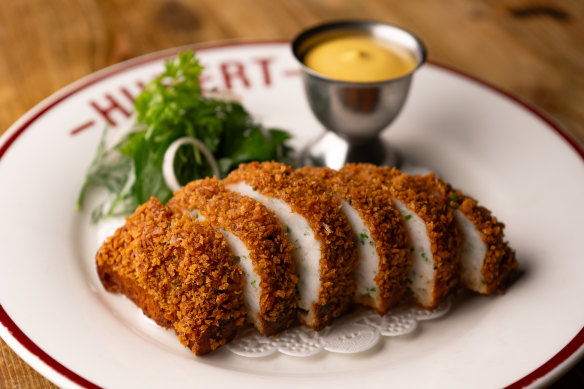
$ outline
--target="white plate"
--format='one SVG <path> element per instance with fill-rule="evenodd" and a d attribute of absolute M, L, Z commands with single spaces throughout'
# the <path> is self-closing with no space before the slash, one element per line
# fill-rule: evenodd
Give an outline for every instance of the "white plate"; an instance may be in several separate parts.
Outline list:
<path fill-rule="evenodd" d="M 97 232 L 88 222 L 88 211 L 77 213 L 73 205 L 106 120 L 99 110 L 114 107 L 108 114 L 114 128 L 124 122 L 140 83 L 162 70 L 162 59 L 179 51 L 171 50 L 116 65 L 81 80 L 48 98 L 19 120 L 0 140 L 0 305 L 0 336 L 28 363 L 58 385 L 95 387 L 190 387 L 235 385 L 239 388 L 317 386 L 344 388 L 389 386 L 398 387 L 517 387 L 548 382 L 573 364 L 582 354 L 584 339 L 584 257 L 580 245 L 584 239 L 584 206 L 584 151 L 560 129 L 534 111 L 490 87 L 439 66 L 427 64 L 417 73 L 406 108 L 386 135 L 410 161 L 431 167 L 451 182 L 477 198 L 507 224 L 507 235 L 519 258 L 521 275 L 504 296 L 472 297 L 440 319 L 422 324 L 417 331 L 407 337 L 386 339 L 372 351 L 354 355 L 323 353 L 306 359 L 280 355 L 252 360 L 221 350 L 201 358 L 194 357 L 174 336 L 150 324 L 127 299 L 104 292 L 96 276 L 93 264 Z M 233 87 L 249 110 L 266 125 L 280 126 L 295 133 L 293 145 L 300 148 L 322 131 L 309 111 L 287 42 L 234 42 L 197 47 L 206 69 L 204 87 Z"/>

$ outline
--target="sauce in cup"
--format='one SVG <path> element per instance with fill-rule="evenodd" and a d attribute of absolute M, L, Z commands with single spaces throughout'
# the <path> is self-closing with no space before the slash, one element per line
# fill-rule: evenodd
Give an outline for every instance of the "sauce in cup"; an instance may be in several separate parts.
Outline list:
<path fill-rule="evenodd" d="M 420 62 L 414 58 L 411 53 L 404 48 L 386 41 L 367 35 L 346 35 L 332 38 L 319 43 L 307 51 L 303 59 L 304 64 L 315 71 L 334 79 L 352 82 L 376 82 L 399 78 L 412 72 Z"/>

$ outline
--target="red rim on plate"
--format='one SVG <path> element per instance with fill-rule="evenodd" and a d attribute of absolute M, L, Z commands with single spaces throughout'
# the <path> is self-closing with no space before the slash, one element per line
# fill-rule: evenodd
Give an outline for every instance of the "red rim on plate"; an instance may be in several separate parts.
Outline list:
<path fill-rule="evenodd" d="M 288 40 L 247 40 L 243 41 L 230 41 L 191 45 L 166 50 L 136 58 L 104 69 L 82 79 L 49 97 L 31 110 L 24 122 L 10 128 L 5 140 L 0 146 L 0 159 L 23 132 L 42 116 L 61 102 L 88 87 L 108 77 L 143 64 L 169 57 L 190 48 L 200 51 L 225 47 L 248 45 L 277 44 L 289 44 Z M 88 388 L 101 388 L 71 370 L 53 358 L 27 336 L 10 317 L 0 303 L 0 322 L 17 342 L 32 355 L 36 357 L 55 372 L 61 375 L 77 385 Z M 554 122 L 546 115 L 534 107 L 503 90 L 487 82 L 448 66 L 429 61 L 430 65 L 444 69 L 492 90 L 516 103 L 539 118 L 564 139 L 580 157 L 584 162 L 584 147 L 571 135 Z M 511 384 L 506 388 L 521 388 L 532 384 L 536 381 L 545 377 L 555 369 L 560 367 L 567 368 L 571 366 L 562 366 L 568 359 L 579 351 L 584 344 L 584 326 L 568 344 L 547 361 L 532 372 Z"/>

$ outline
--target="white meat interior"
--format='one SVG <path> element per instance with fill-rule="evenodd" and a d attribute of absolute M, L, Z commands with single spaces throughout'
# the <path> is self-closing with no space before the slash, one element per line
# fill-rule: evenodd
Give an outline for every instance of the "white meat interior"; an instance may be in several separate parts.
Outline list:
<path fill-rule="evenodd" d="M 260 311 L 260 276 L 255 273 L 249 251 L 245 244 L 235 235 L 226 229 L 220 228 L 219 230 L 225 238 L 228 244 L 231 253 L 240 267 L 245 277 L 244 291 L 244 303 L 248 309 L 248 314 L 250 321 L 255 322 L 256 318 Z M 201 221 L 206 218 L 199 213 L 197 209 L 190 211 L 191 217 Z"/>
<path fill-rule="evenodd" d="M 460 260 L 461 266 L 461 280 L 464 285 L 473 290 L 479 292 L 486 292 L 486 285 L 481 272 L 486 254 L 487 248 L 482 238 L 482 234 L 470 220 L 459 210 L 455 210 L 454 215 L 464 239 Z"/>
<path fill-rule="evenodd" d="M 355 276 L 357 284 L 357 295 L 361 296 L 370 295 L 376 302 L 379 294 L 379 289 L 374 279 L 379 271 L 379 256 L 376 249 L 376 244 L 372 237 L 369 229 L 360 216 L 359 213 L 349 202 L 342 200 L 342 210 L 347 217 L 350 225 L 354 232 L 358 250 L 358 255 L 359 265 L 355 272 Z"/>
<path fill-rule="evenodd" d="M 432 296 L 435 274 L 434 263 L 434 259 L 432 254 L 430 241 L 425 222 L 416 214 L 408 209 L 403 203 L 396 199 L 392 199 L 394 204 L 404 218 L 406 227 L 410 240 L 412 251 L 412 266 L 407 279 L 408 285 L 415 297 L 422 305 L 426 306 L 432 304 Z"/>
<path fill-rule="evenodd" d="M 298 277 L 298 282 L 297 286 L 299 295 L 297 302 L 298 307 L 306 311 L 311 311 L 312 304 L 318 301 L 320 286 L 320 272 L 321 244 L 315 237 L 314 233 L 303 216 L 297 213 L 292 212 L 291 208 L 285 203 L 278 199 L 265 196 L 255 190 L 248 184 L 241 182 L 236 184 L 228 185 L 227 188 L 231 190 L 250 197 L 262 203 L 268 208 L 274 212 L 279 220 L 286 228 L 290 241 L 294 244 L 293 255 L 296 265 L 296 270 Z"/>

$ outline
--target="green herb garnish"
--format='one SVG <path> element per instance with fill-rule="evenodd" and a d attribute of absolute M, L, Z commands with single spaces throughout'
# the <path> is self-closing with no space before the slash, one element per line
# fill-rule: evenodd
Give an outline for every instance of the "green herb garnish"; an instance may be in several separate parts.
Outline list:
<path fill-rule="evenodd" d="M 299 250 L 301 247 L 299 243 L 298 239 L 296 239 L 293 244 L 294 248 L 293 246 L 293 250 Z"/>
<path fill-rule="evenodd" d="M 410 214 L 406 215 L 405 214 L 404 218 L 406 221 L 410 220 L 413 216 Z"/>
<path fill-rule="evenodd" d="M 425 252 L 423 252 L 422 251 L 421 256 L 426 262 L 428 262 L 428 258 Z"/>
<path fill-rule="evenodd" d="M 365 245 L 365 240 L 368 239 L 368 235 L 365 233 L 360 233 L 360 241 L 361 245 Z"/>
<path fill-rule="evenodd" d="M 110 216 L 126 215 L 153 196 L 165 204 L 173 193 L 167 186 L 162 173 L 162 164 L 165 153 L 171 143 L 182 137 L 196 138 L 206 146 L 216 160 L 222 177 L 242 163 L 253 161 L 287 161 L 290 150 L 284 143 L 291 135 L 281 130 L 271 129 L 265 130 L 260 125 L 253 122 L 250 115 L 241 104 L 203 97 L 198 80 L 203 68 L 192 51 L 186 51 L 175 58 L 167 60 L 162 74 L 147 84 L 135 101 L 136 122 L 132 131 L 112 146 L 106 147 L 107 128 L 98 146 L 96 155 L 88 171 L 77 201 L 77 209 L 81 208 L 87 190 L 91 187 L 101 187 L 107 190 L 109 197 L 92 214 L 92 222 Z M 196 179 L 212 176 L 212 168 L 199 150 L 189 144 L 178 148 L 173 164 L 176 176 L 181 186 Z"/>
<path fill-rule="evenodd" d="M 112 195 L 92 212 L 92 221 L 97 221 L 103 217 L 112 216 L 121 216 L 132 212 L 138 205 L 132 195 L 135 179 L 134 167 L 130 159 L 121 155 L 119 151 L 120 145 L 118 144 L 111 147 L 106 147 L 106 140 L 109 129 L 106 127 L 98 144 L 96 154 L 87 171 L 85 181 L 80 191 L 76 204 L 77 210 L 81 209 L 82 203 L 88 189 L 92 187 L 100 187 L 104 188 Z"/>

